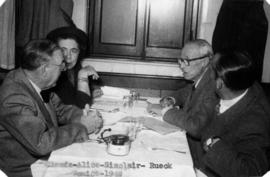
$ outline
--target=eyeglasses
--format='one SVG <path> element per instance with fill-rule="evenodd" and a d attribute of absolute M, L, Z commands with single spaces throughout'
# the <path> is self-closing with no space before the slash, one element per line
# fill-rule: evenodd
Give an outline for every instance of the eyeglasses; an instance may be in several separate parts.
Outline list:
<path fill-rule="evenodd" d="M 50 63 L 50 65 L 58 66 L 61 71 L 64 71 L 66 68 L 66 62 L 63 60 L 61 64 L 58 64 Z"/>
<path fill-rule="evenodd" d="M 184 63 L 186 66 L 190 66 L 190 63 L 198 60 L 201 60 L 207 57 L 210 57 L 210 55 L 205 55 L 201 57 L 192 58 L 190 59 L 178 58 L 179 65 L 180 64 Z"/>

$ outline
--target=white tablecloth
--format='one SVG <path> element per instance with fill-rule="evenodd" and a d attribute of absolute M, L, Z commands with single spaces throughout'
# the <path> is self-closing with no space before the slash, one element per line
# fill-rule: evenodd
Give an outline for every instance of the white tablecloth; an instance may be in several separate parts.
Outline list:
<path fill-rule="evenodd" d="M 137 135 L 136 140 L 132 142 L 129 154 L 125 156 L 117 156 L 111 155 L 106 152 L 107 145 L 104 143 L 91 142 L 75 143 L 71 145 L 52 152 L 52 153 L 48 161 L 38 161 L 31 166 L 33 177 L 73 177 L 77 176 L 106 177 L 174 177 L 196 177 L 192 160 L 187 141 L 186 136 L 184 131 L 177 131 L 164 135 L 158 133 L 152 130 L 141 130 Z M 113 115 L 119 115 L 112 119 L 119 120 L 119 116 L 121 117 L 133 114 L 141 116 L 148 114 L 142 108 L 142 104 L 137 104 L 136 108 L 130 112 L 124 112 L 122 108 L 120 112 L 116 113 L 109 113 L 103 114 L 104 119 L 111 119 Z M 100 100 L 95 103 L 95 108 L 110 109 L 121 105 L 117 101 L 113 104 L 107 101 L 103 102 Z M 113 121 L 108 121 L 105 127 L 119 127 L 119 124 L 125 124 L 123 123 L 116 123 Z M 169 149 L 171 150 L 152 150 L 152 147 Z M 174 150 L 184 151 L 184 153 L 175 152 Z M 95 138 L 99 135 L 93 135 L 89 138 Z M 102 107 L 100 103 L 106 105 Z"/>

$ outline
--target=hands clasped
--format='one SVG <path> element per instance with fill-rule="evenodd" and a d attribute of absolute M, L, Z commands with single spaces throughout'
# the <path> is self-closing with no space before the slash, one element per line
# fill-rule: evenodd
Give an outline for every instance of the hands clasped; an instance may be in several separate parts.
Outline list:
<path fill-rule="evenodd" d="M 80 122 L 86 127 L 89 134 L 92 133 L 97 132 L 102 128 L 103 124 L 103 120 L 101 115 L 98 111 L 94 110 L 91 110 L 88 104 L 86 104 L 84 110 L 83 109 L 83 114 Z"/>

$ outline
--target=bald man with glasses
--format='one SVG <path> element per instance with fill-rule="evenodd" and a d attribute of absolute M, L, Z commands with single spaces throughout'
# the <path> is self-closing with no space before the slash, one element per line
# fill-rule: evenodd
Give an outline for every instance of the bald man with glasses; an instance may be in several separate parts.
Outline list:
<path fill-rule="evenodd" d="M 207 57 L 211 57 L 211 55 L 209 54 L 207 54 L 201 57 L 191 58 L 190 59 L 180 58 L 179 56 L 178 61 L 178 62 L 180 65 L 183 64 L 187 66 L 190 66 L 192 64 L 189 64 L 195 61 L 205 59 Z"/>
<path fill-rule="evenodd" d="M 200 138 L 201 132 L 210 121 L 214 117 L 215 109 L 218 99 L 215 93 L 215 84 L 214 73 L 210 65 L 211 59 L 213 55 L 213 51 L 211 46 L 206 40 L 198 39 L 193 41 L 187 42 L 182 49 L 180 58 L 178 60 L 179 66 L 183 73 L 184 78 L 191 81 L 191 84 L 189 84 L 184 88 L 179 90 L 171 96 L 167 96 L 161 99 L 159 105 L 149 104 L 147 110 L 158 114 L 161 113 L 165 121 L 186 130 L 189 135 L 196 138 Z"/>

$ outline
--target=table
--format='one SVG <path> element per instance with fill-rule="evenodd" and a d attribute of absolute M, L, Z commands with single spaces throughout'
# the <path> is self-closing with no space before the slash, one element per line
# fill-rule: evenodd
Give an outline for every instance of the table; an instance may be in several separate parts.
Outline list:
<path fill-rule="evenodd" d="M 136 139 L 132 142 L 129 155 L 121 156 L 110 155 L 106 151 L 107 144 L 103 143 L 99 143 L 92 141 L 81 143 L 76 143 L 52 152 L 48 161 L 38 161 L 31 166 L 33 177 L 79 177 L 83 176 L 94 177 L 137 177 L 141 176 L 154 177 L 176 177 L 196 177 L 192 160 L 187 141 L 185 132 L 180 130 L 165 134 L 161 134 L 149 129 L 145 129 L 140 131 L 137 135 Z M 145 111 L 146 102 L 142 101 L 139 101 L 135 104 L 133 109 L 123 108 L 122 104 L 122 100 L 111 98 L 104 98 L 96 99 L 92 109 L 98 109 L 102 113 L 104 120 L 105 128 L 111 127 L 113 131 L 118 131 L 121 126 L 126 125 L 130 125 L 129 122 L 125 123 L 115 123 L 120 119 L 126 116 L 142 117 L 143 116 L 152 117 Z M 148 101 L 153 102 L 157 102 L 159 98 L 147 98 Z M 163 148 L 171 150 L 153 150 L 153 147 Z M 115 107 L 119 108 L 120 112 L 111 112 Z M 100 135 L 91 135 L 89 139 L 95 139 Z M 176 152 L 172 150 L 179 150 L 185 152 L 183 153 Z M 155 119 L 162 119 L 159 117 L 155 117 Z"/>

